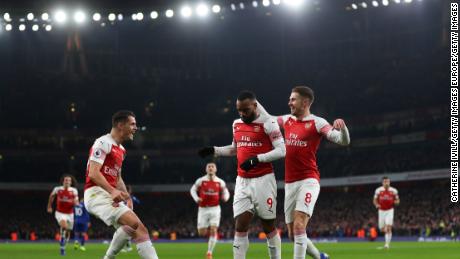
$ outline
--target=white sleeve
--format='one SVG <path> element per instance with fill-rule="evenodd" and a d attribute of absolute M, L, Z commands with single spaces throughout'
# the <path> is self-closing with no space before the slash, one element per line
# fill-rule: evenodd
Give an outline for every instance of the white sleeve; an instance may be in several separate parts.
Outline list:
<path fill-rule="evenodd" d="M 51 195 L 56 195 L 59 188 L 60 187 L 54 187 L 52 191 Z"/>
<path fill-rule="evenodd" d="M 229 145 L 220 147 L 214 146 L 215 156 L 235 156 L 237 152 L 236 144 L 234 138 L 231 145 Z M 232 126 L 232 127 L 233 137 L 234 135 L 234 131 L 235 121 Z"/>
<path fill-rule="evenodd" d="M 222 198 L 226 203 L 229 200 L 230 196 L 230 194 L 227 187 L 226 186 L 225 182 L 222 179 L 221 181 L 221 188 L 222 194 Z"/>
<path fill-rule="evenodd" d="M 93 145 L 91 149 L 91 153 L 89 159 L 89 160 L 94 161 L 100 164 L 103 164 L 105 160 L 107 154 L 109 154 L 111 150 L 111 144 L 108 143 L 102 140 L 98 139 Z"/>
<path fill-rule="evenodd" d="M 257 101 L 257 110 L 261 115 L 266 116 L 267 116 L 274 119 L 278 123 L 281 128 L 282 126 L 289 116 L 290 115 L 275 116 L 268 113 L 259 101 Z"/>
<path fill-rule="evenodd" d="M 257 155 L 259 162 L 270 162 L 281 158 L 285 156 L 286 150 L 283 137 L 278 125 L 278 124 L 275 119 L 271 118 L 264 123 L 264 128 L 265 132 L 269 137 L 271 141 L 274 148 L 274 149 L 266 153 Z"/>
<path fill-rule="evenodd" d="M 378 187 L 375 191 L 374 195 L 374 199 L 377 199 L 379 194 L 379 190 L 380 191 Z"/>
<path fill-rule="evenodd" d="M 346 126 L 343 129 L 339 130 L 334 129 L 324 118 L 316 117 L 315 118 L 315 123 L 318 134 L 319 133 L 326 137 L 328 140 L 334 143 L 341 145 L 349 145 L 350 143 L 350 139 L 349 132 Z"/>
<path fill-rule="evenodd" d="M 192 186 L 190 190 L 190 193 L 195 202 L 198 203 L 199 197 L 197 193 L 200 182 L 200 179 L 198 179 Z"/>
<path fill-rule="evenodd" d="M 76 200 L 79 201 L 78 190 L 75 188 L 73 188 L 73 190 L 75 197 Z"/>

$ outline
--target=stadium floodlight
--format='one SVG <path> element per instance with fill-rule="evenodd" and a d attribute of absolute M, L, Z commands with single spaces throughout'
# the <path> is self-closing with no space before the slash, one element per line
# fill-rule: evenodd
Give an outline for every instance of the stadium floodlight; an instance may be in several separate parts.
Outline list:
<path fill-rule="evenodd" d="M 363 8 L 367 8 L 367 3 L 366 2 L 362 2 L 361 5 Z"/>
<path fill-rule="evenodd" d="M 45 12 L 46 13 L 42 13 L 41 18 L 43 21 L 48 21 L 49 19 L 49 14 Z"/>
<path fill-rule="evenodd" d="M 202 3 L 198 5 L 196 9 L 196 12 L 198 16 L 203 17 L 207 16 L 209 12 L 209 7 L 205 4 Z"/>
<path fill-rule="evenodd" d="M 45 30 L 47 31 L 51 31 L 52 29 L 52 25 L 49 24 L 45 26 Z"/>
<path fill-rule="evenodd" d="M 36 24 L 35 23 L 32 27 L 33 32 L 34 31 L 38 31 L 39 30 L 39 26 Z"/>
<path fill-rule="evenodd" d="M 6 24 L 5 27 L 6 32 L 7 31 L 11 31 L 12 29 L 12 25 L 10 24 Z"/>
<path fill-rule="evenodd" d="M 404 0 L 405 3 L 411 3 L 413 1 L 411 0 Z"/>
<path fill-rule="evenodd" d="M 101 14 L 99 13 L 94 13 L 92 18 L 93 18 L 94 21 L 100 21 L 101 19 Z"/>
<path fill-rule="evenodd" d="M 165 14 L 167 18 L 172 18 L 174 15 L 174 11 L 171 9 L 167 9 L 169 10 L 166 10 Z"/>
<path fill-rule="evenodd" d="M 57 23 L 61 23 L 61 24 L 66 22 L 67 20 L 67 16 L 66 12 L 62 10 L 58 10 L 54 15 L 54 18 Z"/>
<path fill-rule="evenodd" d="M 230 6 L 232 11 L 235 11 L 236 9 L 236 8 L 235 4 L 231 4 L 231 6 Z"/>
<path fill-rule="evenodd" d="M 134 21 L 138 20 L 137 19 L 137 13 L 135 13 L 131 15 L 131 19 Z"/>
<path fill-rule="evenodd" d="M 27 20 L 32 21 L 34 18 L 34 14 L 32 13 L 28 13 L 27 16 Z"/>
<path fill-rule="evenodd" d="M 245 6 L 243 2 L 240 2 L 239 5 L 240 9 L 243 9 L 241 10 L 245 9 Z"/>
<path fill-rule="evenodd" d="M 11 17 L 9 13 L 4 13 L 3 17 L 5 21 L 10 22 L 11 21 Z"/>
<path fill-rule="evenodd" d="M 280 5 L 281 1 L 282 0 L 273 0 L 273 4 L 276 5 Z"/>
<path fill-rule="evenodd" d="M 86 14 L 82 11 L 81 10 L 77 10 L 74 14 L 73 19 L 74 17 L 74 21 L 78 24 L 81 24 L 85 22 L 86 18 Z"/>
<path fill-rule="evenodd" d="M 387 0 L 382 0 L 382 5 L 384 6 L 388 6 L 389 5 L 389 1 Z"/>
<path fill-rule="evenodd" d="M 26 27 L 24 24 L 20 24 L 19 27 L 19 31 L 25 31 Z"/>
<path fill-rule="evenodd" d="M 302 0 L 284 0 L 284 2 L 285 4 L 293 7 L 297 7 L 303 4 L 304 1 Z"/>
<path fill-rule="evenodd" d="M 270 1 L 268 0 L 263 0 L 262 2 L 263 6 L 267 7 L 270 6 Z"/>
<path fill-rule="evenodd" d="M 221 11 L 221 7 L 218 5 L 213 5 L 212 8 L 212 12 L 215 13 L 219 13 Z"/>
<path fill-rule="evenodd" d="M 157 19 L 158 17 L 158 12 L 154 11 L 153 10 L 150 14 L 151 19 Z"/>
<path fill-rule="evenodd" d="M 138 21 L 142 21 L 144 17 L 144 16 L 142 12 L 138 12 L 137 15 L 137 19 Z"/>
<path fill-rule="evenodd" d="M 121 13 L 117 15 L 117 17 L 118 21 L 122 21 L 124 17 L 123 18 L 123 13 L 122 15 Z"/>
<path fill-rule="evenodd" d="M 110 13 L 108 16 L 108 20 L 112 22 L 115 21 L 116 17 L 117 16 L 113 13 Z"/>
<path fill-rule="evenodd" d="M 393 1 L 397 4 L 400 4 L 401 1 L 399 0 L 395 0 Z"/>
<path fill-rule="evenodd" d="M 188 18 L 192 15 L 192 11 L 190 7 L 188 6 L 183 6 L 181 9 L 180 14 L 181 12 L 181 14 L 184 18 Z"/>
<path fill-rule="evenodd" d="M 354 2 L 351 6 L 355 11 L 358 7 Z"/>
<path fill-rule="evenodd" d="M 373 0 L 372 3 L 372 4 L 374 7 L 378 7 L 379 5 L 377 1 L 375 0 Z"/>
<path fill-rule="evenodd" d="M 252 4 L 253 7 L 256 8 L 258 7 L 258 2 L 257 1 L 253 1 Z"/>

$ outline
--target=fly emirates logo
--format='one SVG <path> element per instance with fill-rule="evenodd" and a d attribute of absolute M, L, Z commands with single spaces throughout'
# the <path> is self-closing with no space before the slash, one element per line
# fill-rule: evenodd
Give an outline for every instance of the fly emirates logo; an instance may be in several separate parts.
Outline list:
<path fill-rule="evenodd" d="M 237 147 L 261 147 L 263 146 L 262 142 L 258 141 L 251 141 L 251 138 L 248 136 L 241 136 L 241 138 L 239 142 L 238 140 Z"/>
<path fill-rule="evenodd" d="M 104 174 L 106 174 L 112 176 L 117 177 L 120 171 L 121 171 L 121 167 L 117 165 L 114 165 L 114 168 L 111 168 L 107 166 L 104 167 L 104 172 L 103 170 Z"/>
<path fill-rule="evenodd" d="M 306 147 L 308 146 L 307 141 L 299 140 L 297 134 L 290 133 L 289 136 L 290 137 L 286 139 L 286 145 L 291 146 L 302 147 Z"/>

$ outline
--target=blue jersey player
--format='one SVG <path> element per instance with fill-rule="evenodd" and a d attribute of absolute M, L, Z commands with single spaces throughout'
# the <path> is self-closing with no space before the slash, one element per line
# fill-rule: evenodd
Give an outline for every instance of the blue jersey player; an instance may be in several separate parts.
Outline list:
<path fill-rule="evenodd" d="M 75 241 L 74 246 L 75 249 L 79 249 L 86 252 L 86 248 L 84 247 L 85 241 L 85 236 L 87 233 L 88 229 L 90 225 L 90 219 L 89 214 L 86 209 L 84 205 L 83 199 L 81 199 L 79 204 L 74 207 L 74 237 Z"/>

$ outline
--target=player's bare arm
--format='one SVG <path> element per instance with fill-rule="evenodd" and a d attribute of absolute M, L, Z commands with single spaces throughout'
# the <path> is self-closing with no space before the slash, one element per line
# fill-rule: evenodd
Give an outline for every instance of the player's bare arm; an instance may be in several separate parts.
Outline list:
<path fill-rule="evenodd" d="M 52 192 L 49 197 L 47 208 L 47 212 L 51 214 L 53 212 L 52 205 L 54 201 L 56 194 L 53 192 Z"/>
<path fill-rule="evenodd" d="M 89 161 L 89 173 L 88 175 L 91 181 L 95 182 L 94 183 L 102 188 L 111 194 L 112 199 L 116 202 L 124 201 L 125 195 L 123 195 L 121 191 L 116 189 L 117 188 L 112 187 L 102 175 L 100 172 L 102 165 L 94 161 Z"/>

